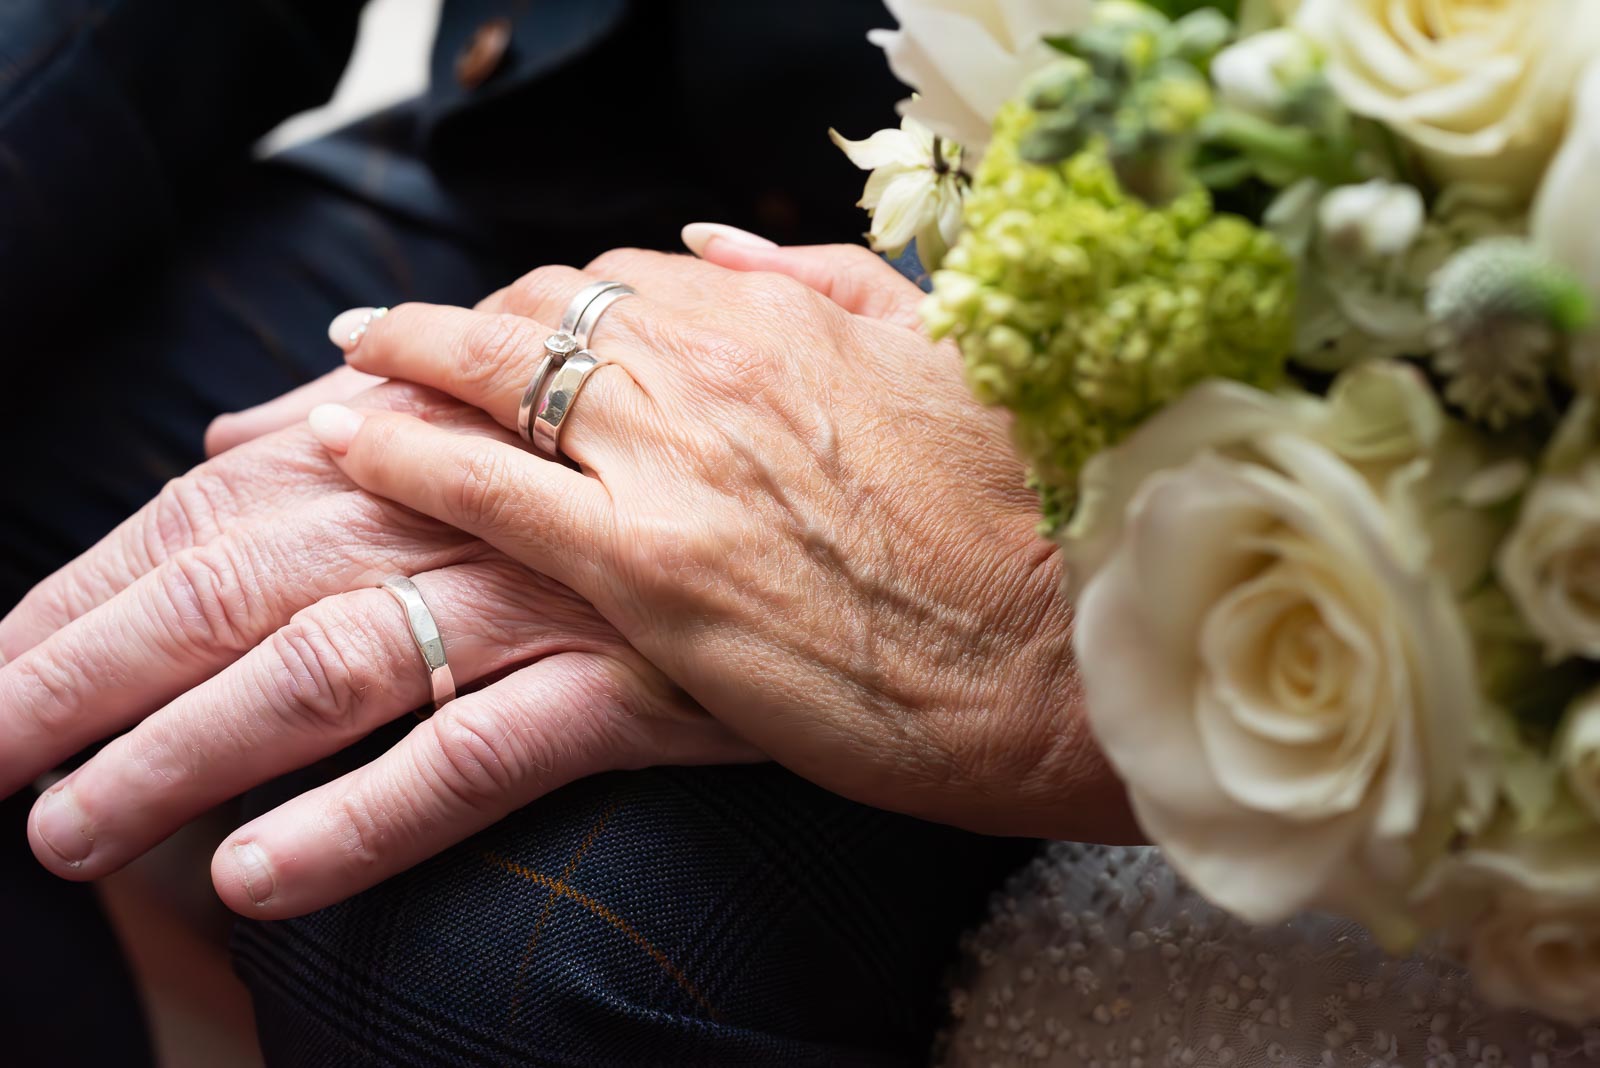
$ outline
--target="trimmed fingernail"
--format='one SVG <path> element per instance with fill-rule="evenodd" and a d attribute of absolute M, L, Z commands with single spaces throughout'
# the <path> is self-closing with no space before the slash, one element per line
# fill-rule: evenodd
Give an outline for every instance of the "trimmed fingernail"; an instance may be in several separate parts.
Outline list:
<path fill-rule="evenodd" d="M 341 454 L 347 452 L 351 442 L 363 424 L 365 416 L 355 410 L 340 404 L 327 403 L 314 407 L 308 415 L 308 424 L 312 433 L 326 448 Z"/>
<path fill-rule="evenodd" d="M 69 787 L 62 786 L 43 795 L 34 807 L 34 829 L 39 838 L 61 861 L 73 868 L 79 867 L 92 851 L 94 839 L 88 828 L 86 818 Z"/>
<path fill-rule="evenodd" d="M 275 889 L 273 875 L 265 853 L 259 846 L 252 842 L 233 846 L 233 856 L 248 895 L 255 904 L 262 905 L 270 901 Z"/>
<path fill-rule="evenodd" d="M 681 238 L 686 247 L 697 256 L 703 256 L 706 247 L 713 238 L 723 239 L 735 244 L 752 248 L 772 248 L 777 247 L 775 242 L 744 230 L 724 224 L 703 222 L 687 224 L 681 231 Z"/>
<path fill-rule="evenodd" d="M 359 307 L 342 312 L 332 320 L 327 331 L 331 341 L 343 350 L 348 351 L 356 347 L 365 335 L 372 322 L 387 314 L 388 308 Z"/>

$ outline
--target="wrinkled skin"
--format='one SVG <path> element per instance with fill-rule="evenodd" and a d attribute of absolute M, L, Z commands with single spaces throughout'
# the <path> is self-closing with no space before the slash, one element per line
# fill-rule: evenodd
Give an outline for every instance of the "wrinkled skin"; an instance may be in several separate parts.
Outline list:
<path fill-rule="evenodd" d="M 74 880 L 110 873 L 216 802 L 329 754 L 427 701 L 429 685 L 397 604 L 375 584 L 396 571 L 414 576 L 439 623 L 462 695 L 368 766 L 292 800 L 235 831 L 216 852 L 212 876 L 225 903 L 258 918 L 293 916 L 342 899 L 444 849 L 566 781 L 611 768 L 774 758 L 831 788 L 870 803 L 992 832 L 1112 838 L 1128 835 L 1124 800 L 1085 732 L 1076 697 L 1056 555 L 1031 533 L 1036 516 L 998 419 L 966 397 L 955 356 L 915 335 L 915 289 L 855 249 L 757 251 L 714 241 L 705 255 L 750 276 L 677 257 L 619 251 L 590 266 L 591 276 L 624 277 L 651 295 L 618 303 L 600 333 L 613 366 L 595 373 L 562 443 L 585 474 L 534 458 L 505 430 L 546 326 L 587 278 L 568 268 L 544 268 L 481 304 L 482 312 L 397 308 L 351 355 L 368 372 L 441 386 L 461 398 L 342 371 L 259 409 L 217 421 L 207 441 L 215 455 L 32 593 L 0 625 L 0 792 L 12 792 L 92 741 L 131 728 L 41 797 L 28 826 L 34 852 L 49 869 Z M 319 447 L 301 420 L 310 405 L 333 397 L 370 415 L 347 455 Z"/>
<path fill-rule="evenodd" d="M 705 254 L 728 265 L 628 249 L 605 254 L 585 271 L 541 267 L 479 311 L 417 305 L 397 307 L 349 349 L 348 363 L 365 372 L 419 381 L 451 393 L 509 426 L 544 339 L 575 292 L 599 278 L 628 282 L 641 294 L 612 305 L 593 345 L 610 363 L 593 372 L 561 439 L 578 472 L 502 442 L 465 437 L 405 416 L 374 415 L 327 439 L 356 484 L 478 535 L 521 562 L 578 590 L 635 646 L 719 720 L 795 771 L 838 792 L 872 804 L 985 831 L 1029 834 L 1116 833 L 1116 791 L 1085 731 L 1069 647 L 1071 626 L 1057 553 L 1034 532 L 1039 516 L 999 414 L 977 405 L 964 386 L 954 349 L 932 345 L 911 326 L 921 292 L 866 250 L 842 247 L 780 250 L 713 240 Z"/>
<path fill-rule="evenodd" d="M 294 425 L 224 453 L 179 479 L 83 557 L 39 585 L 0 625 L 0 791 L 10 793 L 90 742 L 132 726 L 43 797 L 30 820 L 29 837 L 42 864 L 70 879 L 94 878 L 119 868 L 196 815 L 258 783 L 326 756 L 429 700 L 428 681 L 398 605 L 374 584 L 394 572 L 412 574 L 449 640 L 449 658 L 459 685 L 513 670 L 512 674 L 450 704 L 372 764 L 282 805 L 235 832 L 218 850 L 212 869 L 219 895 L 233 908 L 260 917 L 295 915 L 342 899 L 451 845 L 552 788 L 593 771 L 657 763 L 754 759 L 758 755 L 704 715 L 572 591 L 524 569 L 474 538 L 354 489 L 298 421 Z M 362 405 L 406 410 L 465 432 L 497 433 L 479 413 L 415 385 L 387 384 L 360 397 Z M 69 818 L 67 829 L 41 838 L 41 812 L 52 803 Z M 244 859 L 270 857 L 266 877 Z"/>

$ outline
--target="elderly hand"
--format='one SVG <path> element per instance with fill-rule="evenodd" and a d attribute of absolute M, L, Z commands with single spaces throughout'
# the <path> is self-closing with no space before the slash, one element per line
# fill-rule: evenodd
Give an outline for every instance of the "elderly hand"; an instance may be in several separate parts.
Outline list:
<path fill-rule="evenodd" d="M 38 586 L 0 625 L 0 796 L 11 793 L 83 746 L 130 727 L 36 802 L 27 833 L 44 866 L 70 879 L 92 879 L 120 867 L 197 814 L 259 783 L 318 760 L 429 701 L 429 678 L 398 603 L 374 584 L 393 572 L 413 575 L 445 638 L 457 685 L 484 684 L 447 705 L 371 764 L 284 804 L 236 831 L 217 851 L 212 870 L 219 895 L 235 910 L 267 919 L 296 915 L 340 900 L 461 840 L 550 789 L 596 771 L 655 763 L 743 760 L 759 756 L 702 713 L 569 589 L 533 575 L 476 539 L 351 487 L 301 425 L 236 447 L 183 477 L 84 556 Z M 363 396 L 360 405 L 404 410 L 461 434 L 509 438 L 475 410 L 414 386 L 388 385 Z M 224 428 L 233 442 L 271 425 L 300 397 Z M 361 381 L 340 375 L 320 392 L 355 388 Z"/>
<path fill-rule="evenodd" d="M 1120 791 L 1089 737 L 1078 699 L 1057 553 L 1034 532 L 1039 517 L 1000 415 L 977 404 L 963 385 L 958 354 L 913 330 L 918 290 L 864 249 L 783 249 L 721 236 L 704 251 L 740 271 L 685 257 L 637 251 L 609 252 L 583 271 L 545 266 L 476 310 L 405 304 L 347 344 L 349 364 L 362 371 L 431 385 L 483 409 L 508 428 L 552 328 L 575 293 L 602 277 L 629 283 L 641 294 L 612 305 L 592 347 L 603 359 L 565 424 L 560 448 L 582 471 L 552 462 L 502 438 L 464 435 L 404 414 L 319 408 L 310 423 L 355 483 L 468 532 L 583 594 L 635 646 L 723 723 L 803 776 L 866 803 L 990 832 L 1107 838 L 1132 834 Z"/>

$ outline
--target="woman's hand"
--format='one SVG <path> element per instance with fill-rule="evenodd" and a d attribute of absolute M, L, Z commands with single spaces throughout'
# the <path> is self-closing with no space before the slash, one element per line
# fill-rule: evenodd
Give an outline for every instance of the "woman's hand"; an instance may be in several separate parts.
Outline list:
<path fill-rule="evenodd" d="M 429 678 L 398 604 L 375 585 L 391 572 L 413 575 L 446 640 L 449 663 L 464 693 L 370 765 L 288 802 L 236 831 L 218 850 L 212 868 L 218 893 L 235 910 L 266 919 L 294 915 L 340 900 L 461 840 L 552 788 L 600 770 L 651 764 L 753 759 L 758 755 L 697 709 L 570 589 L 535 576 L 470 536 L 355 489 L 301 426 L 235 447 L 180 479 L 85 555 L 38 586 L 0 625 L 0 795 L 10 794 L 89 743 L 127 729 L 37 801 L 27 833 L 42 864 L 66 878 L 92 879 L 120 867 L 197 814 L 264 781 L 327 756 L 429 700 Z M 360 398 L 364 407 L 401 409 L 462 434 L 510 439 L 478 412 L 425 389 L 389 384 Z"/>
<path fill-rule="evenodd" d="M 719 719 L 803 776 L 864 802 L 992 832 L 1109 838 L 1131 833 L 1120 791 L 1090 740 L 1078 702 L 1057 553 L 1034 533 L 1039 514 L 998 414 L 975 403 L 962 382 L 958 354 L 909 328 L 920 292 L 864 249 L 778 250 L 750 245 L 724 253 L 736 265 L 778 268 L 809 283 L 771 273 L 741 273 L 680 256 L 618 250 L 580 271 L 552 266 L 535 271 L 476 311 L 407 304 L 374 323 L 347 356 L 356 369 L 439 387 L 514 427 L 519 398 L 568 299 L 599 277 L 629 282 L 641 295 L 614 304 L 592 346 L 602 359 L 563 430 L 562 447 L 581 474 L 502 439 L 465 436 L 402 414 L 319 409 L 311 423 L 357 484 L 469 532 L 583 594 L 639 649 Z"/>

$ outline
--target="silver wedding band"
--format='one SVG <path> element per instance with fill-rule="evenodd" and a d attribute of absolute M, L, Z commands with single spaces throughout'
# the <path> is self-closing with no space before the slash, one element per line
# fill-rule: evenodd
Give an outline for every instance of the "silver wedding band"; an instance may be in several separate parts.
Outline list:
<path fill-rule="evenodd" d="M 530 424 L 538 399 L 550 374 L 580 347 L 572 334 L 563 330 L 549 336 L 544 343 L 544 352 L 520 400 L 517 418 L 517 428 L 520 435 L 532 445 L 534 441 Z"/>
<path fill-rule="evenodd" d="M 406 576 L 394 575 L 383 580 L 382 586 L 402 607 L 413 640 L 428 669 L 434 712 L 456 697 L 456 688 L 451 670 L 447 662 L 444 643 L 435 619 L 414 582 Z"/>
<path fill-rule="evenodd" d="M 588 350 L 581 350 L 570 357 L 551 375 L 548 388 L 544 391 L 533 417 L 533 444 L 552 458 L 559 455 L 559 444 L 562 427 L 590 375 L 602 364 Z"/>
<path fill-rule="evenodd" d="M 619 281 L 596 281 L 580 289 L 566 305 L 566 312 L 562 312 L 562 333 L 576 335 L 584 314 L 594 302 L 610 289 L 630 289 Z"/>
<path fill-rule="evenodd" d="M 589 376 L 602 363 L 589 351 L 588 343 L 605 312 L 617 301 L 635 294 L 636 290 L 624 283 L 608 280 L 590 284 L 576 294 L 565 309 L 559 331 L 546 338 L 543 353 L 520 399 L 517 420 L 518 433 L 526 440 L 551 458 L 558 457 L 561 428 Z"/>
<path fill-rule="evenodd" d="M 607 287 L 593 296 L 587 303 L 577 318 L 575 327 L 572 332 L 578 343 L 580 349 L 590 349 L 593 334 L 601 318 L 610 307 L 618 301 L 637 293 L 632 287 L 622 283 L 611 282 L 602 284 Z"/>

